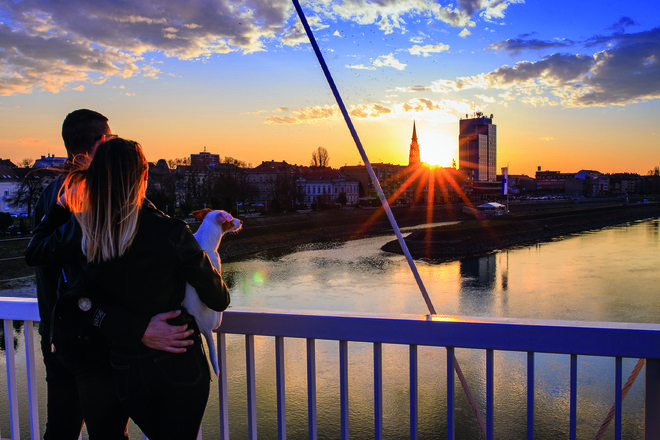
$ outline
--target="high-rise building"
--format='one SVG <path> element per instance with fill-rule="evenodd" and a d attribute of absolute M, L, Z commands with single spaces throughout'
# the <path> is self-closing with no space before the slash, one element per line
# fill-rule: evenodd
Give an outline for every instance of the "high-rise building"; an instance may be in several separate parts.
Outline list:
<path fill-rule="evenodd" d="M 415 122 L 414 121 L 413 126 L 412 141 L 410 145 L 409 156 L 409 166 L 417 165 L 421 162 L 419 146 L 417 141 L 416 128 Z"/>
<path fill-rule="evenodd" d="M 482 112 L 478 112 L 471 118 L 460 119 L 459 146 L 459 170 L 462 170 L 468 178 L 470 178 L 475 182 L 496 182 L 497 178 L 496 157 L 497 159 L 496 126 L 492 124 L 493 114 L 486 118 Z"/>
<path fill-rule="evenodd" d="M 197 154 L 191 154 L 190 156 L 191 162 L 192 169 L 201 168 L 207 169 L 205 168 L 216 166 L 220 163 L 219 154 L 212 154 L 207 152 L 204 146 L 204 151 Z"/>

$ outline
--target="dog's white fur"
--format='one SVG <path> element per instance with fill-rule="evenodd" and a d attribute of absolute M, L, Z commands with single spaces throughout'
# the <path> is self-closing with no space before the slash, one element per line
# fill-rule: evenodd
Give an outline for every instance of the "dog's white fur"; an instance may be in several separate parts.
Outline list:
<path fill-rule="evenodd" d="M 201 247 L 207 254 L 210 260 L 218 272 L 221 273 L 221 261 L 217 250 L 224 234 L 239 231 L 242 227 L 242 221 L 232 217 L 229 213 L 219 210 L 212 211 L 207 209 L 204 219 L 198 230 L 194 235 Z M 216 375 L 220 374 L 219 370 L 215 340 L 213 336 L 213 330 L 220 326 L 222 318 L 222 313 L 210 309 L 202 302 L 193 287 L 187 284 L 185 295 L 182 305 L 194 316 L 200 330 L 206 340 L 209 350 L 209 356 Z"/>

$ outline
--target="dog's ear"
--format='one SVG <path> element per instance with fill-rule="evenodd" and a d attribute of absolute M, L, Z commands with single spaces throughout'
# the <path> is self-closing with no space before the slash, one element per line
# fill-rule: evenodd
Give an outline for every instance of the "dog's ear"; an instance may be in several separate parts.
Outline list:
<path fill-rule="evenodd" d="M 233 220 L 233 216 L 225 211 L 221 210 L 219 212 L 218 218 L 218 222 L 220 223 L 224 223 L 229 222 Z"/>
<path fill-rule="evenodd" d="M 212 212 L 212 210 L 208 208 L 203 208 L 205 209 L 194 211 L 193 210 L 192 215 L 196 218 L 201 219 L 203 220 L 208 213 Z"/>

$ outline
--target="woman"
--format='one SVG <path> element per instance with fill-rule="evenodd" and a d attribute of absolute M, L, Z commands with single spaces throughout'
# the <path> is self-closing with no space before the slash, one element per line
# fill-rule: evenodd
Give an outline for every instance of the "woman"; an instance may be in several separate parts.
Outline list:
<path fill-rule="evenodd" d="M 148 171 L 148 165 L 139 145 L 132 141 L 116 138 L 99 146 L 88 168 L 72 172 L 65 182 L 59 203 L 73 212 L 73 233 L 63 234 L 59 231 L 49 234 L 38 229 L 27 253 L 35 264 L 49 258 L 64 258 L 75 263 L 67 265 L 67 287 L 60 308 L 95 327 L 103 328 L 105 315 L 102 303 L 110 303 L 124 307 L 133 313 L 151 316 L 179 308 L 184 297 L 186 281 L 195 288 L 200 298 L 209 308 L 219 311 L 225 310 L 230 301 L 227 287 L 195 239 L 185 222 L 167 217 L 145 199 Z M 193 344 L 183 353 L 170 353 L 151 349 L 143 345 L 127 346 L 119 340 L 111 340 L 110 353 L 117 394 L 130 416 L 150 439 L 195 439 L 199 429 L 209 393 L 210 373 L 198 330 L 193 317 L 184 312 L 172 324 L 186 323 L 195 330 Z M 67 210 L 60 206 L 42 222 L 45 231 L 54 224 L 63 223 Z"/>

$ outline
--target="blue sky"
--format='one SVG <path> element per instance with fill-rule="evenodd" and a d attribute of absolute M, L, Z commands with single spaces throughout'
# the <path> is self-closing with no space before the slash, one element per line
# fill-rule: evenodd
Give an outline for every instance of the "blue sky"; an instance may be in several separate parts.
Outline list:
<path fill-rule="evenodd" d="M 415 120 L 423 160 L 448 166 L 457 155 L 458 119 L 477 110 L 494 115 L 498 130 L 498 166 L 510 166 L 510 173 L 532 175 L 538 167 L 569 172 L 587 168 L 607 172 L 631 171 L 643 174 L 660 164 L 660 146 L 657 117 L 660 107 L 660 11 L 651 1 L 626 2 L 566 1 L 483 1 L 434 2 L 421 0 L 329 1 L 301 2 L 371 162 L 407 163 L 412 124 Z M 65 155 L 60 138 L 61 121 L 70 110 L 83 107 L 96 109 L 109 116 L 113 132 L 142 143 L 149 160 L 182 157 L 204 150 L 257 165 L 263 160 L 281 160 L 306 166 L 318 145 L 328 150 L 332 167 L 360 163 L 360 158 L 290 2 L 282 1 L 88 1 L 0 0 L 0 157 L 18 161 L 47 154 Z"/>

